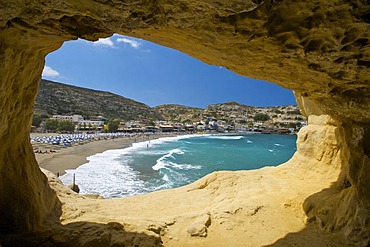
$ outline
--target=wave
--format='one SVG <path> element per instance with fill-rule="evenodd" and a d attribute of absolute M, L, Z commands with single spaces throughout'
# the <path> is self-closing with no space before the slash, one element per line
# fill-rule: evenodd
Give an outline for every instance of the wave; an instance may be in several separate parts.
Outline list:
<path fill-rule="evenodd" d="M 286 147 L 284 145 L 277 143 L 276 143 L 273 145 L 280 147 Z"/>
<path fill-rule="evenodd" d="M 152 167 L 154 170 L 158 170 L 166 167 L 167 162 L 165 160 L 168 158 L 177 159 L 172 155 L 175 154 L 184 154 L 184 153 L 181 149 L 175 148 L 177 149 L 170 150 L 169 152 L 158 159 L 157 158 L 156 164 Z"/>
<path fill-rule="evenodd" d="M 66 174 L 60 177 L 60 178 L 64 184 L 71 184 L 73 176 L 74 174 L 76 178 L 76 184 L 79 185 L 81 194 L 98 194 L 104 197 L 110 198 L 113 197 L 120 197 L 126 195 L 138 194 L 138 188 L 144 187 L 145 183 L 139 179 L 138 172 L 133 170 L 133 169 L 120 159 L 121 154 L 121 150 L 109 150 L 102 153 L 91 156 L 87 158 L 89 162 L 73 170 L 66 170 Z"/>
<path fill-rule="evenodd" d="M 206 136 L 202 134 L 190 134 L 188 135 L 184 135 L 172 137 L 165 137 L 157 139 L 151 140 L 150 140 L 150 144 L 155 145 L 159 145 L 164 143 L 173 142 L 184 139 L 193 138 L 197 137 Z M 146 141 L 144 142 L 145 144 L 149 143 L 149 141 Z"/>
<path fill-rule="evenodd" d="M 167 182 L 170 182 L 170 180 L 167 174 L 164 174 L 163 178 L 162 179 Z"/>
<path fill-rule="evenodd" d="M 172 163 L 172 167 L 182 170 L 189 170 L 196 169 L 198 170 L 202 168 L 202 166 L 200 165 L 183 164 L 180 164 Z"/>
<path fill-rule="evenodd" d="M 154 170 L 159 171 L 159 173 L 162 177 L 162 180 L 166 183 L 159 186 L 162 188 L 170 188 L 177 184 L 184 184 L 190 182 L 190 177 L 182 172 L 182 170 L 198 170 L 203 167 L 199 165 L 189 164 L 180 164 L 175 162 L 176 159 L 175 154 L 184 154 L 184 151 L 178 148 L 170 150 L 167 154 L 162 156 L 156 160 L 156 164 L 151 168 Z"/>
<path fill-rule="evenodd" d="M 166 151 L 157 151 L 159 150 L 152 151 L 151 148 L 162 145 L 166 143 L 176 142 L 177 141 L 182 139 L 186 139 L 198 137 L 202 136 L 204 135 L 196 135 L 192 134 L 190 135 L 186 135 L 171 137 L 165 137 L 151 140 L 134 143 L 133 142 L 131 147 L 129 147 L 121 149 L 121 154 L 123 154 L 135 152 L 135 153 L 144 155 L 149 154 L 158 154 L 156 155 L 166 154 Z"/>
<path fill-rule="evenodd" d="M 148 154 L 163 155 L 157 163 L 158 170 L 159 169 L 167 164 L 161 164 L 161 158 L 164 162 L 168 157 L 174 159 L 174 154 L 181 154 L 184 152 L 179 149 L 175 149 L 170 151 L 150 150 L 151 145 L 160 145 L 164 143 L 178 141 L 176 140 L 198 137 L 202 135 L 182 135 L 184 136 L 171 137 L 167 137 L 135 143 L 130 147 L 119 149 L 110 150 L 87 157 L 88 162 L 73 170 L 67 170 L 65 175 L 61 176 L 60 178 L 64 184 L 72 184 L 73 174 L 76 176 L 76 184 L 78 184 L 80 188 L 80 192 L 84 194 L 98 194 L 106 198 L 119 197 L 145 193 L 149 185 L 144 181 L 140 179 L 140 173 L 129 166 L 133 153 L 144 155 Z M 166 185 L 161 185 L 157 188 L 151 188 L 151 190 L 156 190 L 162 188 L 166 188 L 171 185 L 165 184 Z"/>
<path fill-rule="evenodd" d="M 243 136 L 228 136 L 214 135 L 210 135 L 212 136 L 207 136 L 207 138 L 212 139 L 228 140 L 239 140 L 243 138 Z"/>
<path fill-rule="evenodd" d="M 162 180 L 164 181 L 164 184 L 159 185 L 159 187 L 164 188 L 171 188 L 175 185 L 186 184 L 192 181 L 191 178 L 182 172 L 178 170 L 174 169 L 165 169 L 159 172 L 162 174 L 163 174 Z"/>

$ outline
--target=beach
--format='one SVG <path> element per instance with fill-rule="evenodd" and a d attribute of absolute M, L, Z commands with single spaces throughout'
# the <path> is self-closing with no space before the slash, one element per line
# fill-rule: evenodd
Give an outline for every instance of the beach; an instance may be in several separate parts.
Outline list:
<path fill-rule="evenodd" d="M 114 138 L 87 140 L 80 144 L 76 143 L 68 147 L 61 147 L 57 145 L 47 144 L 32 143 L 34 150 L 38 150 L 42 152 L 35 152 L 36 159 L 40 167 L 50 171 L 57 175 L 64 175 L 68 169 L 75 169 L 81 165 L 87 163 L 87 157 L 113 149 L 119 149 L 129 147 L 132 143 L 146 141 L 163 137 L 176 136 L 174 133 L 170 135 L 140 135 L 128 137 L 128 136 Z M 55 136 L 60 134 L 50 133 L 47 134 L 43 133 L 31 133 L 30 137 L 32 138 L 44 136 Z"/>

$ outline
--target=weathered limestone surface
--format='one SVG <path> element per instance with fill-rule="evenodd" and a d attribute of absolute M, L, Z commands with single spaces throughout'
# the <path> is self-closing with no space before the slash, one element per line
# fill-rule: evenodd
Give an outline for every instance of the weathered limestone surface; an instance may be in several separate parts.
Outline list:
<path fill-rule="evenodd" d="M 294 178 L 300 169 L 306 169 L 301 178 L 306 183 L 318 183 L 322 191 L 303 186 L 298 202 L 305 200 L 304 207 L 310 222 L 318 222 L 326 231 L 342 234 L 349 243 L 360 246 L 369 245 L 370 185 L 370 68 L 370 7 L 368 1 L 360 0 L 295 1 L 291 0 L 249 1 L 232 0 L 228 1 L 195 0 L 119 1 L 114 0 L 50 1 L 0 0 L 0 56 L 2 63 L 0 67 L 0 141 L 0 230 L 2 234 L 39 230 L 45 221 L 51 222 L 60 215 L 60 203 L 54 191 L 49 188 L 46 178 L 38 169 L 28 139 L 33 104 L 46 54 L 58 48 L 64 41 L 79 38 L 91 40 L 117 33 L 143 38 L 184 52 L 208 63 L 226 67 L 242 75 L 266 80 L 294 90 L 303 111 L 314 125 L 326 118 L 325 124 L 333 133 L 313 128 L 307 128 L 300 133 L 300 149 L 289 164 L 286 174 Z M 336 178 L 330 177 L 332 184 L 327 185 L 316 182 L 323 180 L 329 171 L 341 173 Z M 208 228 L 205 240 L 212 239 L 212 223 Z M 284 177 L 275 180 L 278 185 L 280 180 L 294 182 Z M 336 144 L 329 141 L 328 136 L 335 136 Z M 243 187 L 237 187 L 236 193 L 243 193 Z M 290 173 L 291 167 L 296 167 L 296 173 Z M 305 159 L 297 159 L 304 151 Z M 193 219 L 193 223 L 199 227 L 198 221 Z M 222 178 L 214 180 L 222 184 Z M 115 216 L 111 216 L 110 221 L 115 221 Z M 107 201 L 108 205 L 117 201 Z M 159 228 L 153 227 L 155 233 Z"/>

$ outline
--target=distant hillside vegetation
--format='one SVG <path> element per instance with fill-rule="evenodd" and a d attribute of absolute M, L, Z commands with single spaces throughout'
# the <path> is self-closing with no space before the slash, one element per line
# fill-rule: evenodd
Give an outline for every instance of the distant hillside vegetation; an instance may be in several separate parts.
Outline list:
<path fill-rule="evenodd" d="M 208 107 L 204 110 L 207 112 L 218 111 L 233 111 L 241 113 L 252 112 L 257 108 L 259 107 L 248 106 L 240 103 L 234 102 L 227 102 L 225 103 L 213 104 L 206 106 Z"/>
<path fill-rule="evenodd" d="M 285 106 L 261 107 L 249 106 L 235 102 L 229 102 L 217 104 L 212 104 L 203 109 L 174 104 L 168 104 L 157 106 L 152 108 L 142 103 L 108 92 L 93 90 L 64 84 L 45 80 L 41 80 L 38 94 L 35 105 L 35 114 L 51 116 L 57 114 L 66 115 L 78 114 L 84 116 L 86 120 L 91 117 L 100 116 L 128 121 L 129 120 L 135 120 L 147 123 L 151 123 L 156 120 L 165 120 L 174 123 L 185 123 L 216 120 L 225 122 L 234 126 L 243 125 L 247 126 L 251 122 L 258 120 L 257 116 L 263 116 L 267 119 L 271 119 L 271 124 L 284 123 L 280 126 L 284 126 L 290 123 L 295 123 L 304 120 L 297 106 Z"/>
<path fill-rule="evenodd" d="M 50 116 L 58 114 L 62 114 L 66 115 L 71 114 L 79 114 L 85 117 L 103 116 L 108 118 L 112 118 L 126 120 L 140 120 L 144 119 L 149 120 L 161 119 L 163 118 L 159 113 L 148 106 L 142 103 L 108 92 L 101 91 L 83 88 L 45 80 L 41 80 L 39 90 L 34 109 L 35 114 L 42 114 Z"/>
<path fill-rule="evenodd" d="M 160 113 L 163 117 L 164 119 L 168 121 L 181 122 L 186 122 L 190 120 L 190 121 L 194 122 L 202 120 L 202 115 L 204 110 L 199 108 L 189 107 L 181 105 L 171 104 L 164 104 L 166 105 L 162 105 L 154 107 L 154 109 Z"/>

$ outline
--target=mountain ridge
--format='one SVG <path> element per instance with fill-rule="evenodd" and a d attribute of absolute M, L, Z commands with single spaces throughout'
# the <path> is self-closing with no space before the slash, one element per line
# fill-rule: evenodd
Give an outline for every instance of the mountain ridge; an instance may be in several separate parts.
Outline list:
<path fill-rule="evenodd" d="M 132 100 L 110 92 L 85 88 L 42 79 L 40 82 L 39 89 L 34 108 L 35 114 L 53 115 L 74 114 L 79 114 L 87 117 L 101 115 L 108 118 L 116 118 L 126 120 L 157 119 L 162 119 L 162 116 L 160 115 L 150 107 L 143 103 Z"/>
<path fill-rule="evenodd" d="M 103 116 L 109 119 L 117 119 L 126 121 L 133 120 L 147 122 L 158 120 L 162 120 L 174 122 L 196 122 L 211 118 L 227 121 L 234 120 L 238 122 L 253 118 L 256 114 L 261 113 L 267 114 L 271 117 L 281 114 L 286 114 L 294 112 L 300 116 L 298 106 L 286 106 L 264 107 L 250 106 L 233 101 L 222 103 L 211 104 L 204 108 L 191 107 L 177 104 L 163 104 L 158 106 L 152 107 L 140 102 L 106 91 L 85 88 L 47 80 L 41 80 L 39 90 L 34 109 L 35 114 L 51 116 L 54 115 L 70 115 L 77 114 L 82 115 L 86 118 L 99 116 Z"/>

